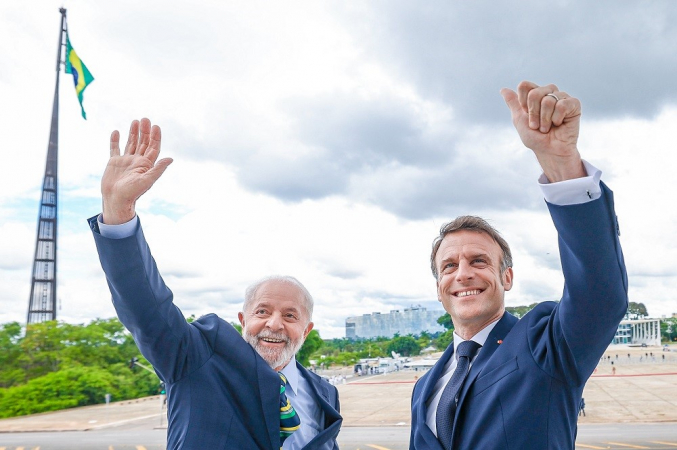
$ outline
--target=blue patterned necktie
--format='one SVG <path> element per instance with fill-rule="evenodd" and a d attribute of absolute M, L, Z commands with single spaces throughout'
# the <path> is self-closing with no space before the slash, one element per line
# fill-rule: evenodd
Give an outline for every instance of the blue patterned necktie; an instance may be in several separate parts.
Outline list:
<path fill-rule="evenodd" d="M 300 418 L 289 401 L 285 393 L 287 381 L 286 377 L 279 371 L 280 380 L 281 378 L 280 397 L 280 449 L 286 439 L 294 432 L 300 428 Z"/>
<path fill-rule="evenodd" d="M 455 413 L 458 399 L 458 395 L 469 371 L 470 362 L 481 345 L 473 341 L 470 340 L 460 343 L 456 350 L 458 361 L 456 368 L 451 378 L 444 389 L 438 405 L 436 416 L 436 424 L 438 441 L 440 442 L 445 450 L 449 450 L 451 447 L 452 433 Z"/>

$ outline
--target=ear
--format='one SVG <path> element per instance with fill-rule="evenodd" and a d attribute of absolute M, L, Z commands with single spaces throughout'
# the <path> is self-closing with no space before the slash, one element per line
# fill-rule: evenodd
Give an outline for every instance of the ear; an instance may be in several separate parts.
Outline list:
<path fill-rule="evenodd" d="M 241 325 L 244 330 L 245 325 L 244 316 L 242 312 L 239 312 L 238 314 L 238 318 Z"/>
<path fill-rule="evenodd" d="M 314 323 L 313 322 L 309 322 L 309 323 L 304 331 L 303 338 L 305 342 L 305 340 L 307 336 L 313 328 L 314 327 Z"/>
<path fill-rule="evenodd" d="M 513 271 L 512 267 L 508 267 L 504 272 L 502 276 L 502 280 L 504 289 L 505 291 L 509 291 L 512 288 L 513 284 Z"/>

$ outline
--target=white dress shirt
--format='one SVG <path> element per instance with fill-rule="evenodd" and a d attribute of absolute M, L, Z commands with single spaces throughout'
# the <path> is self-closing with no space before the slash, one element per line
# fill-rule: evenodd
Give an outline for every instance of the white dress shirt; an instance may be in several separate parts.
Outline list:
<path fill-rule="evenodd" d="M 426 423 L 433 433 L 437 436 L 436 421 L 436 412 L 444 389 L 451 378 L 458 364 L 457 353 L 458 346 L 465 341 L 454 332 L 453 337 L 454 353 L 445 366 L 443 374 L 438 380 L 429 398 L 426 403 L 427 410 L 426 417 Z M 495 320 L 470 339 L 483 347 L 490 333 L 500 319 Z M 482 350 L 481 347 L 470 362 L 469 368 Z"/>
<path fill-rule="evenodd" d="M 288 380 L 286 392 L 287 397 L 299 416 L 301 423 L 300 429 L 295 432 L 284 441 L 283 450 L 294 450 L 301 449 L 324 429 L 324 413 L 314 397 L 312 389 L 309 383 L 301 374 L 296 365 L 295 357 L 281 371 Z M 331 441 L 326 443 L 320 448 L 325 449 L 332 449 L 335 442 Z"/>

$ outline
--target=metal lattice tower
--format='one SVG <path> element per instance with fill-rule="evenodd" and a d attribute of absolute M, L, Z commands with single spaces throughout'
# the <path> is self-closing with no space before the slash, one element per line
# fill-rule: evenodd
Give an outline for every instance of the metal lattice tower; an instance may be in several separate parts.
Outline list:
<path fill-rule="evenodd" d="M 59 98 L 59 77 L 61 65 L 61 55 L 63 44 L 63 37 L 66 30 L 66 9 L 61 8 L 61 21 L 57 56 L 56 77 L 56 83 L 46 165 L 45 169 L 39 213 L 37 232 L 27 323 L 38 323 L 56 319 L 57 257 L 57 216 L 58 182 L 58 120 Z"/>

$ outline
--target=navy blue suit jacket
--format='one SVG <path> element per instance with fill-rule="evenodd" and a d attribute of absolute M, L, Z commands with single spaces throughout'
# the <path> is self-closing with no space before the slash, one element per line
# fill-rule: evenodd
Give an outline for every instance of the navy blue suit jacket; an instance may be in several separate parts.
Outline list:
<path fill-rule="evenodd" d="M 97 217 L 92 217 L 89 221 L 119 319 L 132 334 L 141 352 L 151 363 L 167 387 L 168 411 L 168 449 L 239 449 L 257 449 L 280 450 L 279 377 L 231 325 L 214 314 L 208 314 L 188 325 L 180 310 L 173 303 L 173 295 L 161 277 L 139 224 L 134 235 L 123 239 L 108 239 L 101 236 L 98 229 Z M 337 449 L 336 439 L 342 421 L 336 387 L 298 365 L 301 374 L 309 381 L 317 402 L 324 413 L 324 430 L 303 448 L 310 450 L 316 449 L 329 441 Z"/>
<path fill-rule="evenodd" d="M 565 282 L 564 292 L 560 302 L 542 302 L 520 320 L 508 313 L 504 314 L 490 334 L 474 362 L 461 392 L 453 428 L 453 448 L 459 450 L 482 449 L 574 449 L 576 436 L 578 407 L 585 383 L 594 370 L 601 356 L 614 337 L 617 327 L 627 310 L 627 277 L 618 236 L 618 228 L 611 191 L 602 184 L 602 198 L 584 204 L 563 206 L 548 205 L 559 239 L 560 255 Z M 426 423 L 426 402 L 453 352 L 452 343 L 432 369 L 416 383 L 412 397 L 412 421 L 410 449 L 443 449 Z"/>

